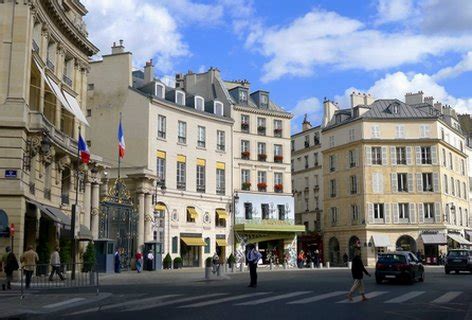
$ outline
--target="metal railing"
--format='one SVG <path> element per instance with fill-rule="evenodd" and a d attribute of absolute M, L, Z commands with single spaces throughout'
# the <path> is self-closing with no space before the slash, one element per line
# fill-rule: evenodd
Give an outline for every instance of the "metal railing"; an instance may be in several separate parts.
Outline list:
<path fill-rule="evenodd" d="M 48 289 L 73 288 L 95 288 L 98 296 L 99 292 L 99 274 L 96 270 L 95 265 L 92 265 L 81 263 L 74 264 L 62 264 L 59 266 L 54 266 L 50 264 L 25 265 L 20 270 L 20 287 L 21 297 L 23 298 L 26 292 L 31 289 L 37 290 Z M 72 276 L 72 270 L 75 265 L 75 276 Z"/>
<path fill-rule="evenodd" d="M 68 76 L 64 74 L 63 77 L 63 82 L 67 84 L 68 86 L 72 87 L 72 81 Z"/>

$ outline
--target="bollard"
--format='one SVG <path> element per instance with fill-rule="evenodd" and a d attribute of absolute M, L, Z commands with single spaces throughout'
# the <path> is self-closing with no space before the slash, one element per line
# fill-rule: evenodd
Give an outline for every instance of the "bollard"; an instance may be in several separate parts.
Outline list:
<path fill-rule="evenodd" d="M 283 269 L 286 270 L 287 268 L 287 264 L 285 261 L 283 264 Z"/>
<path fill-rule="evenodd" d="M 270 267 L 269 265 L 271 271 L 272 269 L 273 271 L 273 264 L 274 263 L 270 262 Z"/>
<path fill-rule="evenodd" d="M 205 270 L 205 279 L 208 280 L 210 279 L 210 275 L 211 269 L 210 267 L 206 267 Z"/>
<path fill-rule="evenodd" d="M 220 277 L 221 275 L 221 265 L 218 265 L 217 268 L 217 277 Z"/>
<path fill-rule="evenodd" d="M 323 263 L 319 263 L 319 268 L 322 269 L 323 267 Z"/>
<path fill-rule="evenodd" d="M 348 263 L 348 269 L 351 269 L 352 267 L 352 263 L 350 260 Z"/>
<path fill-rule="evenodd" d="M 313 269 L 314 269 L 314 262 L 310 262 L 310 268 Z"/>
<path fill-rule="evenodd" d="M 326 265 L 327 268 L 330 268 L 330 262 L 327 262 Z"/>

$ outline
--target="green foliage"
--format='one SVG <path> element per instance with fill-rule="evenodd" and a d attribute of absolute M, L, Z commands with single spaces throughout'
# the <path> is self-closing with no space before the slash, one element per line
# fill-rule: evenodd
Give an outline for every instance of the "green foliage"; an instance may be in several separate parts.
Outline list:
<path fill-rule="evenodd" d="M 170 269 L 172 266 L 172 259 L 169 253 L 168 252 L 163 261 L 163 268 L 166 269 Z"/>
<path fill-rule="evenodd" d="M 61 264 L 68 264 L 70 263 L 72 258 L 71 251 L 71 241 L 68 239 L 61 238 L 60 241 L 60 250 L 59 255 L 60 253 L 60 258 Z"/>
<path fill-rule="evenodd" d="M 175 258 L 174 259 L 174 269 L 177 269 L 182 267 L 183 261 L 181 257 L 177 257 Z"/>
<path fill-rule="evenodd" d="M 236 261 L 236 259 L 233 254 L 230 254 L 230 255 L 227 260 L 228 264 L 234 264 Z"/>
<path fill-rule="evenodd" d="M 39 241 L 37 248 L 37 252 L 39 259 L 39 264 L 49 264 L 50 258 L 50 253 L 51 253 L 48 245 L 46 240 L 42 238 L 40 238 Z"/>
<path fill-rule="evenodd" d="M 88 243 L 85 253 L 83 255 L 83 270 L 84 272 L 88 272 L 92 271 L 95 265 L 96 261 L 95 251 L 94 244 L 91 242 Z"/>
<path fill-rule="evenodd" d="M 212 265 L 212 257 L 208 257 L 207 259 L 206 257 L 205 263 L 206 267 L 211 267 Z"/>

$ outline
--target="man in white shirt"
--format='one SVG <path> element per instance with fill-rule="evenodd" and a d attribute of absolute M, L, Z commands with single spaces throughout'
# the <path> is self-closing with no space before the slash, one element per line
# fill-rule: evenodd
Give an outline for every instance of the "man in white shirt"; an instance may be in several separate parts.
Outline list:
<path fill-rule="evenodd" d="M 255 248 L 254 244 L 249 244 L 247 247 L 248 251 L 247 255 L 247 259 L 250 271 L 250 283 L 248 287 L 256 288 L 257 286 L 257 265 L 262 256 Z"/>
<path fill-rule="evenodd" d="M 61 265 L 59 251 L 60 250 L 59 247 L 56 247 L 54 252 L 52 253 L 50 257 L 50 261 L 52 269 L 49 277 L 49 281 L 53 281 L 54 272 L 55 273 L 59 276 L 59 277 L 61 280 L 65 280 L 65 279 L 62 274 L 60 269 Z"/>

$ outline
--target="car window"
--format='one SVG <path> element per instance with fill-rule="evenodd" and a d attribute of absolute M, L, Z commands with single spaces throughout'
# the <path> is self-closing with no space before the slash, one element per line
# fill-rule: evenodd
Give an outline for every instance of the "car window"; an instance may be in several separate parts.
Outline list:
<path fill-rule="evenodd" d="M 406 258 L 404 255 L 394 254 L 383 254 L 378 256 L 378 262 L 383 263 L 406 263 Z"/>
<path fill-rule="evenodd" d="M 409 252 L 409 257 L 411 261 L 418 262 L 418 260 L 414 254 L 410 253 Z"/>
<path fill-rule="evenodd" d="M 464 250 L 460 250 L 462 251 L 451 251 L 448 253 L 448 257 L 466 257 L 468 256 L 468 252 Z"/>

